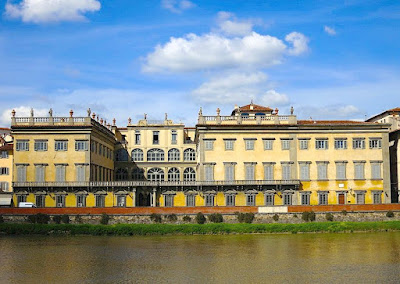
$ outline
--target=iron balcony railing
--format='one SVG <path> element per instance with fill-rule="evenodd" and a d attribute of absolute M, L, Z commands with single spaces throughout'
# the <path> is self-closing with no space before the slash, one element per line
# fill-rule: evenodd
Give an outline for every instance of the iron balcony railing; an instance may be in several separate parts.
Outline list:
<path fill-rule="evenodd" d="M 234 181 L 104 181 L 82 182 L 13 182 L 13 187 L 60 187 L 147 187 L 170 186 L 190 186 L 194 187 L 201 186 L 252 186 L 275 185 L 300 185 L 300 180 L 236 180 Z"/>

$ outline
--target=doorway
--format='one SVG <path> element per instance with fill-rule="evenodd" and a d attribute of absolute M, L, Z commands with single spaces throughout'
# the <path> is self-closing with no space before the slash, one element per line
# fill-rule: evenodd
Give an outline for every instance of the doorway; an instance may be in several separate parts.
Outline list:
<path fill-rule="evenodd" d="M 338 196 L 338 204 L 345 204 L 345 194 L 343 193 L 339 193 Z"/>

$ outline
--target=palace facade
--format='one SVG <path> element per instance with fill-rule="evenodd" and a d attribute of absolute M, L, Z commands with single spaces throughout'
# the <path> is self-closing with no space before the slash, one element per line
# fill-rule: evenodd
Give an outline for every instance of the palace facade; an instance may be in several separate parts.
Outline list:
<path fill-rule="evenodd" d="M 148 120 L 146 115 L 135 124 L 129 118 L 126 127 L 117 127 L 115 119 L 110 125 L 89 111 L 87 117 L 74 117 L 71 110 L 69 117 L 53 117 L 51 110 L 48 117 L 34 117 L 33 110 L 30 117 L 20 118 L 13 113 L 11 128 L 14 139 L 14 204 L 23 201 L 33 202 L 39 207 L 123 207 L 146 206 L 267 206 L 389 203 L 391 199 L 389 145 L 389 134 L 390 124 L 367 122 L 298 120 L 293 109 L 289 115 L 280 115 L 278 110 L 252 104 L 235 108 L 230 115 L 221 115 L 219 109 L 214 116 L 203 115 L 200 109 L 196 128 L 188 128 L 165 117 L 162 121 Z"/>

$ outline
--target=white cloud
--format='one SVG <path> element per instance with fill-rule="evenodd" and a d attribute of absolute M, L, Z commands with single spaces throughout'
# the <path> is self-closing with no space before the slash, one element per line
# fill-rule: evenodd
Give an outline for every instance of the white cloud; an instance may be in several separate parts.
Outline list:
<path fill-rule="evenodd" d="M 17 4 L 13 4 L 8 0 L 5 7 L 5 14 L 10 17 L 20 19 L 24 22 L 43 23 L 48 22 L 71 21 L 81 21 L 86 19 L 83 13 L 100 11 L 101 5 L 98 0 L 23 0 Z"/>
<path fill-rule="evenodd" d="M 305 119 L 309 119 L 309 118 L 326 120 L 333 119 L 346 119 L 344 120 L 353 119 L 360 119 L 360 116 L 362 116 L 362 111 L 354 105 L 350 105 L 332 104 L 334 105 L 316 106 L 299 106 L 297 110 L 296 110 L 301 118 Z"/>
<path fill-rule="evenodd" d="M 267 35 L 261 35 L 253 31 L 252 33 L 243 37 L 238 37 L 230 38 L 217 34 L 211 33 L 200 36 L 192 33 L 180 38 L 171 37 L 169 42 L 163 45 L 157 45 L 153 53 L 148 54 L 145 59 L 145 63 L 141 70 L 145 72 L 161 72 L 165 71 L 180 72 L 196 71 L 212 69 L 221 69 L 241 67 L 246 68 L 263 68 L 281 63 L 283 55 L 287 52 L 291 55 L 298 55 L 308 50 L 307 39 L 302 33 L 293 32 L 286 36 L 286 41 L 292 43 L 293 47 L 289 48 L 278 38 Z"/>
<path fill-rule="evenodd" d="M 25 106 L 20 106 L 13 108 L 7 109 L 2 112 L 0 117 L 0 121 L 1 125 L 8 127 L 10 127 L 12 114 L 11 115 L 12 110 L 16 110 L 16 117 L 29 117 L 31 112 L 31 107 Z M 47 116 L 48 110 L 44 109 L 34 109 L 34 116 Z"/>
<path fill-rule="evenodd" d="M 287 50 L 290 55 L 299 55 L 308 51 L 308 38 L 302 34 L 297 32 L 291 32 L 290 34 L 286 35 L 285 40 L 293 45 L 294 46 Z"/>
<path fill-rule="evenodd" d="M 162 0 L 161 4 L 163 8 L 168 10 L 174 13 L 181 13 L 186 10 L 190 9 L 196 6 L 193 2 L 186 0 L 180 0 L 182 1 L 174 0 Z"/>
<path fill-rule="evenodd" d="M 251 34 L 253 26 L 253 23 L 250 21 L 241 21 L 237 20 L 233 13 L 225 12 L 223 11 L 218 13 L 218 17 L 217 21 L 219 28 L 219 30 L 223 33 L 227 35 L 240 36 Z"/>
<path fill-rule="evenodd" d="M 264 105 L 273 106 L 283 106 L 288 105 L 290 101 L 287 95 L 285 94 L 281 94 L 277 92 L 274 90 L 268 90 L 266 93 L 261 96 L 261 101 Z"/>
<path fill-rule="evenodd" d="M 336 32 L 334 28 L 328 26 L 324 26 L 324 31 L 328 34 L 332 36 L 336 35 Z"/>

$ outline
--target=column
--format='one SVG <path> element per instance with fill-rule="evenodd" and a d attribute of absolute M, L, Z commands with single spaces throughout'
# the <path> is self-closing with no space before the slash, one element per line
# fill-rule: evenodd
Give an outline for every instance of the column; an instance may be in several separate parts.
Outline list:
<path fill-rule="evenodd" d="M 156 188 L 153 188 L 152 199 L 152 207 L 156 207 Z"/>
<path fill-rule="evenodd" d="M 132 191 L 133 195 L 132 193 L 132 198 L 133 202 L 132 200 L 133 204 L 132 207 L 136 207 L 136 188 L 133 188 Z"/>

